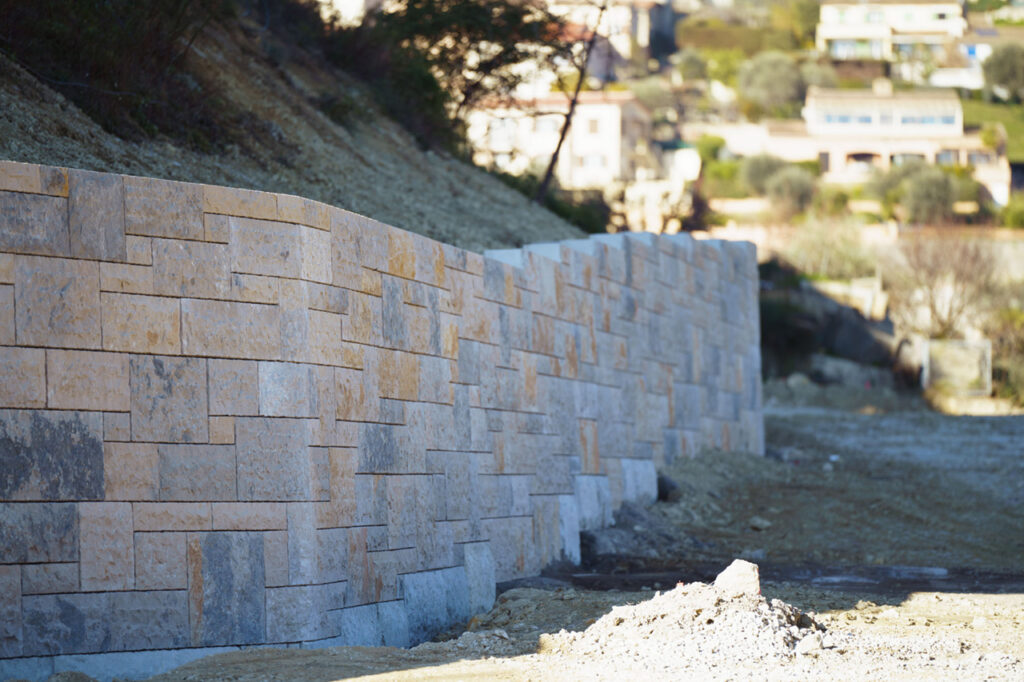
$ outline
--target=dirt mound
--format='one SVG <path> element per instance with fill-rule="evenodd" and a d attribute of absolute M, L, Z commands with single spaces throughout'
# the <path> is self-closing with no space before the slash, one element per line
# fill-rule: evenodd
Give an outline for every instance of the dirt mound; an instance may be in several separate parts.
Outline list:
<path fill-rule="evenodd" d="M 714 659 L 750 664 L 787 661 L 799 652 L 822 649 L 825 643 L 820 633 L 824 630 L 810 615 L 777 599 L 768 600 L 759 594 L 755 565 L 738 560 L 712 584 L 697 583 L 677 585 L 674 589 L 637 604 L 618 606 L 582 632 L 562 632 L 540 638 L 540 653 L 630 660 L 652 666 L 662 665 L 662 671 L 685 668 Z M 736 569 L 753 572 L 753 579 L 737 590 L 730 581 L 721 578 Z"/>

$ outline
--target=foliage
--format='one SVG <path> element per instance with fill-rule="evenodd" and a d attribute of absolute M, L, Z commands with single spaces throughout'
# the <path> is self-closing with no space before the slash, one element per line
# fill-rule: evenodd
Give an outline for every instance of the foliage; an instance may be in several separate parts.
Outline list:
<path fill-rule="evenodd" d="M 995 392 L 1002 397 L 1010 399 L 1020 405 L 1024 405 L 1024 311 L 1020 306 L 1020 299 L 1001 301 L 1003 307 L 999 308 L 990 316 L 985 325 L 984 330 L 986 337 L 992 339 L 993 347 L 993 376 Z"/>
<path fill-rule="evenodd" d="M 691 48 L 687 48 L 677 53 L 675 60 L 676 68 L 685 80 L 693 80 L 705 78 L 707 75 L 707 65 L 704 59 L 698 51 Z"/>
<path fill-rule="evenodd" d="M 822 186 L 814 197 L 813 208 L 815 213 L 821 216 L 830 217 L 845 215 L 848 210 L 848 206 L 850 199 L 850 195 L 845 189 L 834 186 Z"/>
<path fill-rule="evenodd" d="M 940 168 L 926 167 L 908 177 L 905 182 L 900 204 L 906 210 L 910 223 L 931 224 L 946 221 L 952 216 L 952 207 L 955 197 L 955 186 L 950 176 Z"/>
<path fill-rule="evenodd" d="M 546 194 L 542 203 L 548 209 L 568 222 L 589 233 L 606 233 L 611 211 L 607 204 L 599 196 L 576 197 L 552 188 Z M 541 179 L 531 174 L 517 176 L 505 173 L 495 172 L 493 174 L 505 184 L 530 199 L 534 198 Z"/>
<path fill-rule="evenodd" d="M 999 9 L 1007 5 L 1010 0 L 968 0 L 966 7 L 969 12 L 987 12 Z"/>
<path fill-rule="evenodd" d="M 969 100 L 962 100 L 965 126 L 976 127 L 981 126 L 983 130 L 987 124 L 990 128 L 997 123 L 1002 125 L 1005 129 L 1006 155 L 1011 163 L 1019 163 L 1024 162 L 1024 105 L 1005 103 L 997 103 Z"/>
<path fill-rule="evenodd" d="M 819 2 L 815 0 L 775 0 L 770 6 L 771 26 L 779 31 L 790 31 L 795 45 L 805 47 L 813 45 L 816 27 L 819 20 Z"/>
<path fill-rule="evenodd" d="M 725 141 L 723 137 L 704 134 L 696 141 L 696 148 L 703 164 L 707 164 L 718 160 L 721 151 L 725 146 Z"/>
<path fill-rule="evenodd" d="M 862 242 L 860 222 L 850 219 L 823 219 L 819 217 L 810 217 L 798 227 L 795 235 L 783 253 L 784 259 L 798 270 L 810 276 L 841 280 L 873 275 L 876 267 L 875 259 Z"/>
<path fill-rule="evenodd" d="M 996 255 L 991 245 L 980 241 L 949 237 L 931 239 L 918 237 L 901 241 L 897 257 L 892 260 L 886 274 L 886 287 L 890 294 L 890 308 L 896 320 L 901 322 L 903 327 L 931 338 L 961 338 L 972 318 L 984 313 L 996 292 L 995 277 Z M 920 308 L 928 312 L 926 320 L 921 321 L 917 313 Z"/>
<path fill-rule="evenodd" d="M 767 49 L 790 49 L 793 45 L 793 39 L 790 31 L 771 28 L 762 28 L 738 24 L 727 23 L 719 19 L 699 17 L 688 17 L 676 23 L 676 43 L 680 48 L 709 49 L 719 49 L 725 44 L 749 56 Z"/>
<path fill-rule="evenodd" d="M 1024 198 L 1016 194 L 1002 210 L 1000 216 L 1000 222 L 1004 227 L 1013 228 L 1024 228 Z"/>
<path fill-rule="evenodd" d="M 71 100 L 107 130 L 135 140 L 162 132 L 205 148 L 216 138 L 218 127 L 210 113 L 211 97 L 193 80 L 185 76 L 179 68 L 194 39 L 210 21 L 230 14 L 231 8 L 227 1 L 167 0 L 0 0 L 0 50 Z"/>
<path fill-rule="evenodd" d="M 815 86 L 829 88 L 834 88 L 838 86 L 839 82 L 837 71 L 831 65 L 814 62 L 805 62 L 800 67 L 800 73 L 805 86 Z"/>
<path fill-rule="evenodd" d="M 702 171 L 703 181 L 703 190 L 706 196 L 720 198 L 742 198 L 748 195 L 740 178 L 740 162 L 736 160 L 717 160 L 705 164 Z"/>
<path fill-rule="evenodd" d="M 813 198 L 815 189 L 815 181 L 812 175 L 803 169 L 795 166 L 787 166 L 772 174 L 767 181 L 765 189 L 775 209 L 781 216 L 788 218 L 804 211 L 810 204 Z"/>
<path fill-rule="evenodd" d="M 756 195 L 766 195 L 768 180 L 781 169 L 787 165 L 785 161 L 777 157 L 765 153 L 744 158 L 741 163 L 740 177 L 745 185 Z"/>
<path fill-rule="evenodd" d="M 701 51 L 705 58 L 708 70 L 708 75 L 711 79 L 716 80 L 730 86 L 734 86 L 741 66 L 745 59 L 745 54 L 739 49 L 706 49 Z"/>
<path fill-rule="evenodd" d="M 1018 99 L 1024 98 L 1024 45 L 1016 42 L 1008 42 L 996 46 L 991 54 L 982 65 L 986 83 L 988 87 L 999 86 L 1006 88 L 1012 96 Z"/>
<path fill-rule="evenodd" d="M 757 106 L 766 114 L 783 117 L 796 115 L 804 97 L 805 87 L 799 68 L 794 60 L 784 53 L 775 51 L 762 52 L 742 65 L 738 79 L 738 89 L 741 97 Z"/>

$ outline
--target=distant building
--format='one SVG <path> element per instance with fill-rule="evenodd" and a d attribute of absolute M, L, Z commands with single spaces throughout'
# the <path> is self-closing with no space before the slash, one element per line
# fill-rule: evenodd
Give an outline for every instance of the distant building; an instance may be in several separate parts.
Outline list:
<path fill-rule="evenodd" d="M 631 93 L 624 91 L 582 91 L 556 169 L 556 177 L 562 189 L 604 189 L 613 184 L 650 179 L 658 173 L 658 163 L 650 144 L 652 124 L 651 113 Z M 555 149 L 569 101 L 563 94 L 552 94 L 544 99 L 481 107 L 468 115 L 468 138 L 474 150 L 474 162 L 516 175 L 528 172 L 540 173 L 545 169 Z"/>
<path fill-rule="evenodd" d="M 940 61 L 948 54 L 953 43 L 964 35 L 968 27 L 961 4 L 954 0 L 822 0 L 816 35 L 816 48 L 834 59 L 867 59 L 893 61 L 918 57 L 923 54 L 929 54 Z"/>
<path fill-rule="evenodd" d="M 940 165 L 973 167 L 975 179 L 986 187 L 996 203 L 1006 204 L 1010 193 L 1010 167 L 1003 150 L 987 148 L 978 131 L 965 131 L 962 106 L 954 90 L 945 89 L 921 89 L 909 91 L 894 91 L 890 82 L 881 78 L 870 91 L 811 87 L 807 95 L 802 121 L 771 121 L 758 125 L 751 124 L 710 126 L 688 125 L 689 135 L 707 133 L 722 136 L 733 153 L 744 155 L 768 153 L 790 161 L 818 160 L 825 182 L 850 185 L 866 182 L 876 170 L 885 171 L 913 159 Z"/>

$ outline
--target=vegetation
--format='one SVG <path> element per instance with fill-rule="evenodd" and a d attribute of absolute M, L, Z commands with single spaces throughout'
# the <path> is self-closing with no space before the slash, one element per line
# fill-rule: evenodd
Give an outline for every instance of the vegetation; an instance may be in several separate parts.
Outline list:
<path fill-rule="evenodd" d="M 767 186 L 769 179 L 787 165 L 785 161 L 777 157 L 765 153 L 744 158 L 741 163 L 741 170 L 740 175 L 743 182 L 753 193 L 763 196 L 767 193 Z"/>
<path fill-rule="evenodd" d="M 806 88 L 800 69 L 795 61 L 785 53 L 774 51 L 761 53 L 743 64 L 740 70 L 738 80 L 738 89 L 740 97 L 749 104 L 753 105 L 747 112 L 751 118 L 758 118 L 761 114 L 776 117 L 792 117 L 798 114 L 803 101 Z"/>
<path fill-rule="evenodd" d="M 1000 214 L 1000 222 L 1004 227 L 1015 228 L 1024 228 L 1024 197 L 1017 195 L 1012 197 L 1008 204 L 1002 210 Z"/>
<path fill-rule="evenodd" d="M 881 201 L 883 208 L 889 216 L 893 215 L 898 204 L 905 213 L 908 220 L 915 223 L 931 223 L 948 221 L 952 216 L 956 188 L 949 171 L 917 161 L 897 165 L 885 173 L 877 172 L 866 188 L 868 193 Z"/>
<path fill-rule="evenodd" d="M 1020 101 L 1024 96 L 1024 45 L 1014 42 L 997 45 L 991 54 L 982 65 L 986 83 L 989 88 L 996 86 L 1004 87 L 1010 94 L 1010 98 Z"/>
<path fill-rule="evenodd" d="M 681 48 L 691 48 L 700 50 L 718 49 L 725 44 L 749 56 L 765 50 L 791 49 L 795 46 L 792 31 L 773 28 L 755 27 L 737 23 L 729 23 L 716 18 L 693 17 L 680 20 L 676 25 L 676 43 Z"/>
<path fill-rule="evenodd" d="M 591 233 L 606 233 L 611 212 L 609 207 L 598 194 L 580 198 L 553 188 L 547 191 L 541 203 L 552 212 L 585 231 Z M 503 173 L 495 172 L 494 175 L 507 185 L 530 199 L 534 198 L 540 185 L 540 178 L 530 174 L 519 176 Z"/>
<path fill-rule="evenodd" d="M 787 219 L 806 210 L 813 198 L 815 190 L 815 181 L 813 176 L 804 169 L 794 166 L 789 166 L 780 169 L 770 176 L 766 183 L 766 192 L 772 202 L 774 210 L 782 217 Z"/>
<path fill-rule="evenodd" d="M 800 225 L 793 239 L 786 249 L 783 255 L 788 263 L 807 276 L 839 280 L 845 280 L 874 275 L 876 259 L 862 243 L 860 222 L 847 218 L 838 220 L 810 217 Z"/>
<path fill-rule="evenodd" d="M 708 69 L 708 76 L 712 79 L 720 81 L 725 84 L 731 86 L 735 86 L 741 64 L 745 61 L 745 54 L 739 49 L 733 48 L 729 49 L 708 49 L 702 50 Z"/>
<path fill-rule="evenodd" d="M 1009 161 L 1019 163 L 1024 162 L 1024 105 L 1007 103 L 993 103 L 968 99 L 962 100 L 965 125 L 977 127 L 995 123 L 1001 123 L 1006 128 L 1006 153 Z"/>
<path fill-rule="evenodd" d="M 1019 405 L 1024 405 L 1024 310 L 1021 309 L 1019 300 L 1005 301 L 1005 307 L 1000 308 L 989 318 L 984 330 L 987 338 L 993 339 L 993 375 L 994 391 L 998 396 L 1009 399 Z"/>
<path fill-rule="evenodd" d="M 701 79 L 707 77 L 707 65 L 705 60 L 697 50 L 689 48 L 679 52 L 674 59 L 677 69 L 682 77 L 686 80 L 690 80 Z"/>
<path fill-rule="evenodd" d="M 707 164 L 718 160 L 721 152 L 725 145 L 725 141 L 723 137 L 704 134 L 696 142 L 696 148 L 703 164 Z"/>

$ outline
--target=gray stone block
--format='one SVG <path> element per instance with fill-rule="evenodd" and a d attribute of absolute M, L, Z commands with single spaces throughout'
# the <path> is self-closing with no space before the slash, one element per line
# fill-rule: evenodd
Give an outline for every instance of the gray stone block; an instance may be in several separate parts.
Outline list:
<path fill-rule="evenodd" d="M 6 252 L 61 256 L 70 255 L 68 226 L 68 200 L 64 198 L 14 192 L 0 192 L 0 250 Z"/>
<path fill-rule="evenodd" d="M 259 362 L 259 402 L 260 414 L 267 416 L 284 417 L 312 417 L 318 414 L 318 400 L 316 379 L 313 367 L 301 364 L 281 362 Z"/>
<path fill-rule="evenodd" d="M 54 673 L 54 657 L 34 657 L 32 658 L 23 658 L 0 660 L 0 680 L 46 680 Z"/>
<path fill-rule="evenodd" d="M 344 646 L 381 646 L 383 642 L 383 636 L 380 626 L 377 604 L 369 604 L 337 610 L 331 613 L 331 620 L 339 630 L 339 641 L 344 642 Z"/>
<path fill-rule="evenodd" d="M 41 564 L 26 564 L 21 566 L 21 581 L 23 592 L 27 594 L 44 594 L 67 593 L 78 591 L 79 587 L 79 563 L 43 563 Z"/>
<path fill-rule="evenodd" d="M 0 566 L 0 657 L 13 657 L 22 655 L 22 598 L 21 569 L 17 566 Z"/>
<path fill-rule="evenodd" d="M 592 530 L 610 526 L 613 520 L 610 489 L 608 479 L 603 476 L 586 476 L 582 475 L 575 478 L 575 496 L 577 500 L 579 509 L 579 522 L 580 530 Z"/>
<path fill-rule="evenodd" d="M 308 585 L 266 588 L 266 637 L 268 642 L 301 642 L 320 638 L 323 630 L 321 626 L 321 614 L 325 614 L 317 600 L 317 586 Z"/>
<path fill-rule="evenodd" d="M 79 500 L 102 499 L 104 495 L 102 414 L 89 412 L 0 410 L 0 491 L 0 500 Z"/>
<path fill-rule="evenodd" d="M 388 601 L 377 603 L 378 619 L 384 645 L 394 647 L 407 647 L 411 644 L 409 632 L 409 620 L 404 601 Z"/>
<path fill-rule="evenodd" d="M 293 585 L 310 584 L 318 579 L 318 554 L 316 522 L 313 504 L 306 502 L 289 503 L 287 510 L 288 536 L 288 562 L 289 584 Z"/>
<path fill-rule="evenodd" d="M 574 564 L 579 564 L 581 560 L 580 537 L 580 518 L 578 501 L 574 495 L 558 495 L 559 528 L 562 550 L 562 557 Z"/>
<path fill-rule="evenodd" d="M 235 445 L 176 445 L 164 444 L 158 446 L 159 468 L 159 499 L 165 501 L 232 501 L 236 499 Z"/>
<path fill-rule="evenodd" d="M 312 477 L 307 441 L 308 432 L 306 421 L 297 419 L 237 418 L 235 422 L 239 499 L 245 501 L 274 501 L 307 500 L 311 497 Z"/>
<path fill-rule="evenodd" d="M 452 568 L 409 574 L 400 576 L 402 593 L 409 622 L 410 643 L 417 643 L 425 641 L 452 624 L 467 621 L 471 615 L 469 603 L 469 588 L 465 568 L 460 566 Z"/>
<path fill-rule="evenodd" d="M 346 569 L 348 560 L 348 536 L 347 529 L 341 528 L 330 528 L 316 530 L 317 540 L 318 580 L 332 582 L 345 580 L 347 573 Z"/>
<path fill-rule="evenodd" d="M 199 573 L 200 581 L 190 581 L 189 591 L 192 644 L 202 646 L 263 643 L 266 634 L 267 615 L 264 606 L 264 546 L 261 534 L 253 532 L 206 532 L 199 535 L 198 541 L 190 544 L 189 565 L 200 562 Z"/>
<path fill-rule="evenodd" d="M 402 281 L 394 277 L 382 276 L 382 332 L 385 345 L 391 348 L 407 349 L 409 344 L 407 328 L 403 311 L 403 290 Z"/>
<path fill-rule="evenodd" d="M 152 356 L 133 356 L 130 361 L 131 418 L 133 440 L 164 442 L 202 443 L 208 440 L 208 421 L 206 360 L 198 358 L 179 358 Z"/>
<path fill-rule="evenodd" d="M 359 458 L 359 471 L 373 473 L 383 473 L 394 471 L 399 459 L 398 440 L 396 433 L 397 426 L 381 424 L 364 423 L 359 426 L 360 431 L 358 452 Z"/>
<path fill-rule="evenodd" d="M 78 550 L 79 530 L 77 505 L 73 503 L 13 503 L 0 503 L 0 563 L 59 562 L 73 562 L 78 560 Z"/>
<path fill-rule="evenodd" d="M 68 215 L 71 255 L 78 258 L 125 261 L 125 231 L 124 188 L 121 176 L 112 174 L 78 170 L 70 170 L 69 177 Z"/>
<path fill-rule="evenodd" d="M 657 474 L 653 460 L 622 459 L 621 463 L 623 479 L 623 500 L 643 504 L 651 504 L 657 499 Z"/>
<path fill-rule="evenodd" d="M 495 565 L 489 542 L 469 543 L 462 546 L 464 565 L 468 589 L 468 605 L 470 614 L 476 614 L 490 610 L 494 603 L 495 597 Z"/>

